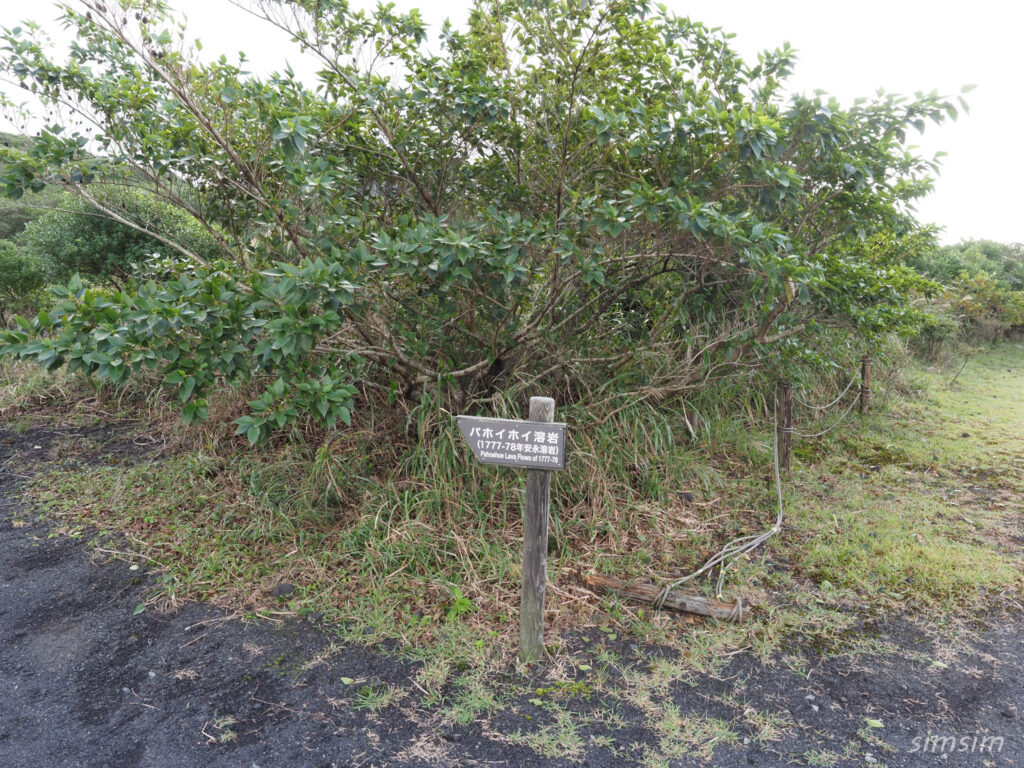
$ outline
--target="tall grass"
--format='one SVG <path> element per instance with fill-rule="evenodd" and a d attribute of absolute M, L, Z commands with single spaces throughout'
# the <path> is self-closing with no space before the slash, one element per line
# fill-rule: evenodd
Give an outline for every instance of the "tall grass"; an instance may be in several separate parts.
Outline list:
<path fill-rule="evenodd" d="M 765 547 L 730 567 L 726 589 L 755 607 L 746 623 L 704 623 L 592 593 L 579 577 L 592 570 L 661 584 L 689 573 L 736 535 L 761 532 L 774 522 L 772 412 L 777 371 L 720 381 L 682 401 L 661 404 L 609 399 L 600 410 L 568 404 L 556 416 L 569 424 L 567 469 L 553 475 L 546 638 L 555 657 L 545 673 L 556 684 L 538 690 L 536 680 L 508 674 L 515 655 L 522 543 L 523 478 L 519 470 L 477 464 L 443 403 L 429 393 L 410 410 L 370 399 L 350 429 L 296 431 L 254 451 L 221 426 L 183 432 L 165 420 L 144 428 L 171 431 L 174 447 L 155 461 L 125 466 L 69 466 L 34 480 L 29 493 L 54 518 L 58 531 L 99 530 L 99 548 L 159 568 L 153 608 L 201 597 L 253 615 L 321 614 L 343 638 L 364 643 L 390 639 L 419 663 L 415 684 L 403 692 L 446 722 L 465 724 L 528 700 L 536 728 L 506 736 L 545 754 L 575 755 L 583 716 L 558 698 L 578 684 L 603 691 L 592 712 L 614 723 L 622 706 L 640 709 L 650 721 L 658 754 L 700 753 L 710 743 L 737 738 L 730 725 L 741 721 L 762 735 L 787 724 L 743 707 L 728 721 L 677 712 L 673 686 L 720 674 L 732 655 L 744 647 L 758 660 L 804 668 L 804 652 L 885 653 L 887 644 L 856 629 L 867 617 L 900 613 L 960 626 L 956 617 L 990 610 L 1002 600 L 1020 600 L 1022 563 L 1016 531 L 1024 482 L 1024 400 L 1018 396 L 1024 350 L 1010 346 L 978 357 L 951 386 L 947 372 L 919 369 L 905 385 L 900 349 L 875 352 L 876 412 L 818 440 L 799 441 L 786 491 L 784 529 Z M 842 366 L 796 380 L 803 398 L 813 402 L 831 401 L 857 369 L 860 350 L 850 349 Z M 492 397 L 486 412 L 512 418 L 525 414 L 525 396 Z M 628 663 L 620 641 L 628 636 L 676 648 L 677 654 L 643 651 Z M 244 408 L 244 393 L 222 393 L 214 404 L 221 421 Z M 20 412 L 30 413 L 32 381 L 22 382 Z M 379 707 L 389 689 L 357 700 L 357 706 Z M 566 642 L 563 653 L 557 647 L 568 629 L 595 628 Z M 73 455 L 89 451 L 79 440 Z"/>
<path fill-rule="evenodd" d="M 289 610 L 325 613 L 353 627 L 404 638 L 408 643 L 445 643 L 471 628 L 474 639 L 510 631 L 518 611 L 522 541 L 522 471 L 476 464 L 449 411 L 429 394 L 407 413 L 378 401 L 362 411 L 353 427 L 329 432 L 296 432 L 256 451 L 212 428 L 157 464 L 53 474 L 35 484 L 37 498 L 64 514 L 127 537 L 137 551 L 167 567 L 166 596 L 172 603 L 190 595 L 212 597 L 255 611 L 279 610 L 273 587 L 284 580 L 298 587 L 285 604 Z M 764 373 L 741 380 L 723 380 L 684 401 L 669 404 L 609 401 L 601 411 L 574 404 L 560 409 L 557 417 L 569 423 L 568 467 L 553 476 L 547 623 L 557 627 L 579 626 L 625 608 L 615 601 L 592 594 L 580 577 L 592 570 L 662 583 L 689 573 L 734 536 L 762 532 L 774 522 L 771 428 L 775 380 Z M 880 517 L 849 532 L 838 527 L 837 501 L 815 479 L 820 461 L 837 470 L 860 455 L 849 437 L 866 427 L 851 420 L 849 429 L 803 446 L 787 499 L 787 532 L 756 558 L 782 553 L 801 576 L 849 593 L 874 580 L 879 595 L 896 588 L 900 563 L 914 563 L 927 595 L 953 600 L 971 580 L 959 573 L 972 557 L 988 564 L 978 583 L 1005 582 L 1008 572 L 1003 561 L 954 543 L 948 530 L 913 550 L 899 541 L 901 502 L 879 502 L 876 489 L 846 488 L 840 504 L 871 505 Z M 729 587 L 792 588 L 777 572 L 752 562 L 736 565 Z M 829 400 L 846 381 L 837 374 L 806 385 L 807 399 Z M 525 402 L 499 397 L 489 404 L 494 415 L 514 417 L 525 412 Z M 885 533 L 885 555 L 858 554 L 879 531 Z M 936 513 L 924 501 L 917 510 L 923 518 Z M 237 396 L 221 405 L 226 411 L 238 407 Z M 883 416 L 865 428 L 884 429 Z"/>

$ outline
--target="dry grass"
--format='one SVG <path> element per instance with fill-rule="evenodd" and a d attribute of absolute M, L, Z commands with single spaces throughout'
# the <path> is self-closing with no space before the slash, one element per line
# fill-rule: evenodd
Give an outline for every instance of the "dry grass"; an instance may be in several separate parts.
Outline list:
<path fill-rule="evenodd" d="M 86 379 L 69 374 L 63 369 L 51 374 L 32 364 L 12 361 L 7 358 L 0 357 L 0 419 L 7 421 L 30 413 L 39 416 L 61 417 L 76 409 L 87 409 L 100 405 L 94 389 Z"/>
<path fill-rule="evenodd" d="M 983 394 L 984 405 L 957 405 L 961 390 L 934 399 L 875 401 L 879 413 L 825 439 L 801 444 L 786 492 L 785 530 L 769 546 L 731 568 L 726 591 L 756 605 L 753 619 L 742 625 L 715 625 L 592 593 L 580 578 L 591 569 L 660 583 L 691 571 L 733 536 L 763 531 L 774 521 L 770 433 L 765 431 L 764 399 L 751 401 L 743 418 L 730 419 L 693 403 L 677 411 L 640 405 L 604 418 L 568 407 L 559 415 L 572 425 L 569 469 L 554 478 L 546 624 L 552 641 L 565 629 L 596 627 L 607 641 L 632 638 L 678 648 L 675 660 L 656 658 L 617 677 L 615 699 L 649 712 L 659 739 L 646 758 L 654 766 L 681 755 L 708 757 L 698 744 L 730 743 L 737 735 L 727 723 L 665 708 L 674 687 L 719 670 L 741 650 L 801 670 L 805 660 L 790 650 L 810 643 L 825 653 L 872 654 L 888 649 L 850 637 L 852 623 L 866 612 L 884 615 L 914 605 L 922 617 L 943 614 L 949 627 L 957 616 L 998 600 L 1020 600 L 1022 552 L 1006 528 L 1024 515 L 1016 501 L 1024 470 L 1016 459 L 1024 414 L 988 403 L 1011 384 L 997 369 L 1024 365 L 1024 354 L 1015 352 L 986 369 L 965 371 L 958 384 Z M 118 544 L 100 547 L 156 562 L 163 570 L 153 604 L 173 606 L 196 597 L 269 618 L 312 611 L 344 624 L 345 639 L 364 643 L 397 638 L 404 653 L 423 663 L 408 691 L 371 686 L 360 694 L 359 706 L 374 712 L 411 695 L 448 723 L 478 722 L 507 705 L 506 674 L 515 661 L 520 576 L 522 479 L 516 471 L 474 464 L 447 413 L 426 403 L 407 415 L 375 400 L 349 429 L 327 433 L 301 429 L 253 452 L 224 429 L 184 430 L 170 422 L 156 422 L 174 448 L 157 463 L 76 471 L 68 468 L 36 481 L 30 493 L 70 531 L 90 525 L 111 532 Z M 512 737 L 543 754 L 580 755 L 580 722 L 573 722 L 557 691 L 578 684 L 585 665 L 588 685 L 613 686 L 602 670 L 617 663 L 603 643 L 582 653 L 551 646 L 544 722 Z M 787 719 L 736 703 L 736 717 L 757 740 L 772 741 L 792 728 Z M 214 406 L 219 419 L 241 412 L 244 395 L 227 392 Z M 1005 457 L 986 443 L 998 419 L 1016 420 L 997 429 Z M 272 594 L 282 581 L 296 588 L 284 598 Z M 498 415 L 515 416 L 512 405 L 498 403 Z M 830 399 L 824 384 L 816 399 Z"/>
<path fill-rule="evenodd" d="M 281 610 L 330 612 L 361 625 L 383 626 L 409 646 L 437 643 L 454 632 L 500 637 L 499 647 L 511 647 L 519 601 L 519 554 L 522 539 L 521 480 L 515 471 L 472 464 L 448 414 L 425 405 L 406 420 L 378 402 L 350 429 L 325 434 L 311 431 L 252 452 L 237 453 L 239 441 L 207 429 L 177 443 L 177 452 L 161 464 L 53 477 L 36 486 L 37 499 L 82 522 L 120 532 L 138 553 L 170 567 L 164 598 L 170 606 L 196 596 L 268 615 Z M 690 572 L 733 536 L 765 530 L 771 523 L 770 439 L 740 423 L 715 425 L 714 446 L 691 443 L 682 412 L 638 406 L 602 420 L 570 408 L 563 416 L 572 423 L 569 470 L 554 477 L 547 624 L 556 629 L 600 624 L 660 640 L 680 627 L 675 618 L 593 594 L 580 577 L 590 569 L 660 583 Z M 794 575 L 820 599 L 819 581 L 836 587 L 830 599 L 840 609 L 850 598 L 844 588 L 862 590 L 872 580 L 895 584 L 881 569 L 889 560 L 878 552 L 866 560 L 836 559 L 852 533 L 840 526 L 834 501 L 886 512 L 861 526 L 866 539 L 885 529 L 887 540 L 898 538 L 905 498 L 878 499 L 875 489 L 861 486 L 838 466 L 832 482 L 818 467 L 793 477 L 804 499 L 787 519 L 799 523 L 779 544 L 802 565 L 793 573 L 763 572 L 759 560 L 738 563 L 733 580 L 747 599 L 769 610 L 778 591 L 792 588 Z M 986 541 L 965 547 L 946 530 L 916 532 L 919 580 L 951 599 L 964 590 L 941 572 L 951 562 L 960 574 Z M 244 398 L 233 392 L 212 405 L 223 419 L 239 411 Z M 996 558 L 986 556 L 992 567 L 981 571 L 982 583 L 994 572 L 1001 584 L 1009 578 Z M 284 603 L 270 593 L 283 580 L 299 587 Z M 866 593 L 886 604 L 891 586 L 875 587 Z M 892 567 L 906 562 L 907 551 L 892 552 Z M 768 632 L 764 648 L 773 648 L 779 637 Z M 993 546 L 994 526 L 980 529 Z M 61 504 L 75 488 L 73 509 Z M 975 494 L 956 502 L 969 505 L 981 499 Z M 822 614 L 822 632 L 833 621 Z"/>

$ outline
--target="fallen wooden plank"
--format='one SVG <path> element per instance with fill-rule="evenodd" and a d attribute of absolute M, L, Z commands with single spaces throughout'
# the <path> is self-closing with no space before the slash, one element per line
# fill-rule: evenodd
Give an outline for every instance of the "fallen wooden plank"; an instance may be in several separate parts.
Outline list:
<path fill-rule="evenodd" d="M 663 607 L 724 620 L 741 620 L 747 616 L 747 611 L 735 604 L 719 601 L 696 595 L 690 595 L 671 590 L 666 597 Z M 635 582 L 629 582 L 610 576 L 591 573 L 584 576 L 586 583 L 592 587 L 607 590 L 631 599 L 651 604 L 655 602 L 661 590 L 657 586 Z"/>

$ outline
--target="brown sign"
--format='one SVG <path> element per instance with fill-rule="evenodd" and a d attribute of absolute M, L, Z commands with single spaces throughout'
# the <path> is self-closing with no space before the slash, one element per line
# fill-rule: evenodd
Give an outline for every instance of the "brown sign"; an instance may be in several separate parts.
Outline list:
<path fill-rule="evenodd" d="M 542 470 L 564 470 L 566 449 L 566 427 L 565 423 L 543 422 L 465 416 L 456 416 L 460 429 L 478 461 L 486 464 Z"/>

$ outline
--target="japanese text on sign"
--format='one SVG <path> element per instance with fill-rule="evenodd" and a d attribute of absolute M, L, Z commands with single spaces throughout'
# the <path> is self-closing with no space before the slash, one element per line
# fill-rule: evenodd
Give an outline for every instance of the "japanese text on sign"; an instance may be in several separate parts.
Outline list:
<path fill-rule="evenodd" d="M 477 458 L 482 463 L 538 469 L 561 470 L 565 465 L 565 442 L 566 424 L 459 416 L 457 420 L 461 431 Z"/>

